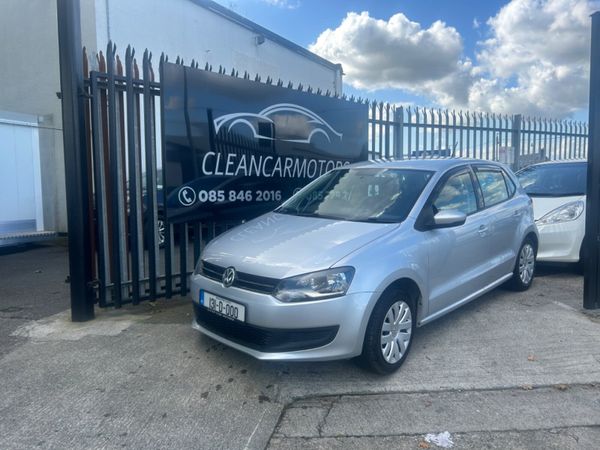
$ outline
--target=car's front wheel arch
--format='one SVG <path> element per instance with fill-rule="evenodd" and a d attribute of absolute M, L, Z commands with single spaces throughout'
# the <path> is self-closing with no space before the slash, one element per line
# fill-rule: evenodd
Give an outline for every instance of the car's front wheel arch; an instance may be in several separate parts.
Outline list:
<path fill-rule="evenodd" d="M 529 240 L 531 241 L 537 254 L 537 251 L 539 247 L 539 243 L 538 236 L 533 232 L 529 232 L 523 241 L 525 242 L 525 241 Z"/>

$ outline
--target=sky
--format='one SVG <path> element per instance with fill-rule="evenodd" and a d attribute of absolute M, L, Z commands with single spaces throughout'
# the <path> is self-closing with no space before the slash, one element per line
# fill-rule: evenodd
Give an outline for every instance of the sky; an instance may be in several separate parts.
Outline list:
<path fill-rule="evenodd" d="M 344 70 L 344 93 L 400 104 L 512 114 L 519 113 L 529 116 L 587 120 L 589 80 L 590 14 L 600 8 L 600 1 L 595 0 L 341 0 L 216 0 L 237 13 L 335 63 L 341 63 Z"/>

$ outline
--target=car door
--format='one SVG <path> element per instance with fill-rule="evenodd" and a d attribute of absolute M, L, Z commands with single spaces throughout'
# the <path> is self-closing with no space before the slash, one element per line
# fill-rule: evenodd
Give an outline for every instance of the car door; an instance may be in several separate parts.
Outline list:
<path fill-rule="evenodd" d="M 482 195 L 486 215 L 490 218 L 489 239 L 488 245 L 489 251 L 489 259 L 486 263 L 488 270 L 488 277 L 490 284 L 512 271 L 515 255 L 515 236 L 519 226 L 521 210 L 513 198 L 516 188 L 510 179 L 500 167 L 485 165 L 474 165 L 474 170 Z"/>
<path fill-rule="evenodd" d="M 431 209 L 432 216 L 442 210 L 459 210 L 467 215 L 465 223 L 461 225 L 447 228 L 436 228 L 425 231 L 425 240 L 428 247 L 430 292 L 429 297 L 429 314 L 433 315 L 439 313 L 484 287 L 486 282 L 482 278 L 482 265 L 488 257 L 488 231 L 490 226 L 489 219 L 481 210 L 481 200 L 478 196 L 473 173 L 468 166 L 457 170 L 441 180 L 425 207 Z"/>

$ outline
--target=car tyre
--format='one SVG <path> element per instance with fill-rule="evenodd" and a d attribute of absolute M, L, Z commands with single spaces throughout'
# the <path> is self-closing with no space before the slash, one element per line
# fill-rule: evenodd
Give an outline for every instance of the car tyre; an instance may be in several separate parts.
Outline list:
<path fill-rule="evenodd" d="M 508 287 L 515 291 L 525 291 L 531 286 L 535 273 L 536 257 L 537 249 L 534 241 L 530 238 L 526 238 L 519 250 L 513 271 L 513 275 L 508 284 Z"/>
<path fill-rule="evenodd" d="M 359 364 L 365 368 L 379 374 L 390 374 L 398 370 L 405 360 L 410 350 L 416 325 L 416 309 L 415 302 L 404 292 L 397 290 L 384 293 L 375 306 L 369 319 L 363 344 L 363 350 L 358 360 Z"/>

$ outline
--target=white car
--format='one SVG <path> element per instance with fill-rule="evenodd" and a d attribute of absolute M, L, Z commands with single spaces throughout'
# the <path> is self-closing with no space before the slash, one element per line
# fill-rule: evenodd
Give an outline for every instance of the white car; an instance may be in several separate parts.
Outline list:
<path fill-rule="evenodd" d="M 517 176 L 524 190 L 533 200 L 534 215 L 539 234 L 539 246 L 537 256 L 539 262 L 577 263 L 581 260 L 582 244 L 585 232 L 586 187 L 587 171 L 587 161 L 563 161 L 561 162 L 550 162 L 532 165 L 518 172 Z"/>

